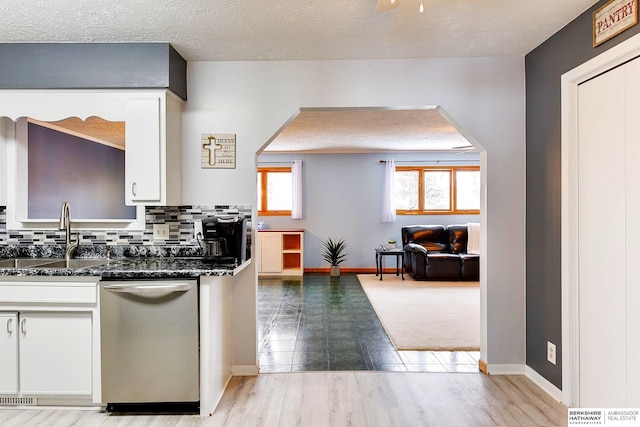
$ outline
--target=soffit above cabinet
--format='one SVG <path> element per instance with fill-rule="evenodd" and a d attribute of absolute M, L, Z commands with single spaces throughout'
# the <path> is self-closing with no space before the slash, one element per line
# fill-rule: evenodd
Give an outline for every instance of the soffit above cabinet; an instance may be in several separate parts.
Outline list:
<path fill-rule="evenodd" d="M 0 89 L 168 89 L 184 100 L 187 98 L 186 61 L 169 43 L 0 43 Z"/>

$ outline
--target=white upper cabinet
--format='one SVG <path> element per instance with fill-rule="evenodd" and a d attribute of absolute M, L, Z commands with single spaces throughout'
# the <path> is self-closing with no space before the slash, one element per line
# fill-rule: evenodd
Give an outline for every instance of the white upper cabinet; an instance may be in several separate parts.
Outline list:
<path fill-rule="evenodd" d="M 125 131 L 126 151 L 125 162 L 126 204 L 132 204 L 149 201 L 156 202 L 162 200 L 161 165 L 161 138 L 160 123 L 161 119 L 160 100 L 157 96 L 152 98 L 130 99 L 127 105 L 127 113 Z"/>
<path fill-rule="evenodd" d="M 125 166 L 126 205 L 181 205 L 181 101 L 168 92 L 158 95 L 131 97 L 128 101 L 126 111 L 125 140 L 126 151 Z"/>

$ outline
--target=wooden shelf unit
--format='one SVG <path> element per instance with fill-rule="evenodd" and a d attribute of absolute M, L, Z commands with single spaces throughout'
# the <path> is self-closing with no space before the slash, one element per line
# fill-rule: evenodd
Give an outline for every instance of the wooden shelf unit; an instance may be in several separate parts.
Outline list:
<path fill-rule="evenodd" d="M 304 230 L 269 229 L 258 231 L 258 272 L 259 276 L 302 276 L 304 271 Z"/>

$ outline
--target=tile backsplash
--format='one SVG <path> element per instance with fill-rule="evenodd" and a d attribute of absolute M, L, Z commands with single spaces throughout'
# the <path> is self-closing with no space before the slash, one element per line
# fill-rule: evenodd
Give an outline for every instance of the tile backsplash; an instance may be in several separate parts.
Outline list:
<path fill-rule="evenodd" d="M 197 246 L 198 244 L 194 236 L 194 222 L 210 216 L 222 216 L 232 214 L 244 214 L 248 219 L 248 230 L 251 229 L 252 205 L 216 205 L 212 206 L 149 206 L 145 208 L 146 226 L 145 231 L 129 231 L 125 230 L 115 231 L 72 231 L 80 234 L 80 246 L 96 245 L 119 246 L 176 246 Z M 6 230 L 6 207 L 0 207 L 0 245 L 27 245 L 31 246 L 50 245 L 63 245 L 65 241 L 65 232 L 61 230 Z M 168 224 L 170 228 L 169 240 L 153 240 L 153 224 Z"/>

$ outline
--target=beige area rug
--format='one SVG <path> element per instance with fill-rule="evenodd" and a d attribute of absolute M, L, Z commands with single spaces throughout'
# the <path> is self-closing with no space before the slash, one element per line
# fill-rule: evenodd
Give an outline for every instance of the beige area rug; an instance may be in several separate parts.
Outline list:
<path fill-rule="evenodd" d="M 382 281 L 374 275 L 357 275 L 358 279 L 381 322 L 397 350 L 447 350 L 452 351 L 479 350 L 480 340 L 480 303 L 479 282 L 450 282 L 416 281 L 407 275 L 403 281 L 395 276 L 385 275 Z"/>

